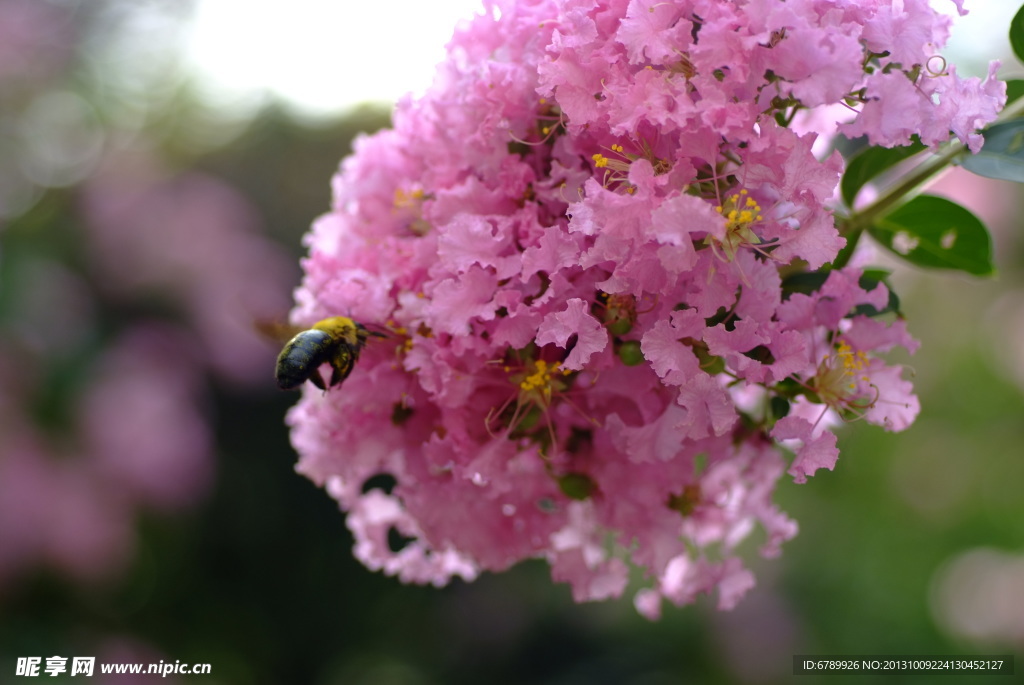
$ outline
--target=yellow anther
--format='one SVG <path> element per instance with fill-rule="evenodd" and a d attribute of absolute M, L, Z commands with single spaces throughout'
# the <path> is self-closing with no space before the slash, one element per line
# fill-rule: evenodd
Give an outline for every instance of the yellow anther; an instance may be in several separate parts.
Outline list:
<path fill-rule="evenodd" d="M 568 375 L 569 371 L 560 368 L 560 363 L 556 362 L 549 365 L 545 360 L 537 360 L 533 362 L 533 372 L 522 378 L 519 383 L 519 387 L 521 391 L 528 393 L 538 390 L 545 399 L 550 398 L 552 391 L 552 378 L 553 374 L 558 373 L 562 375 Z M 508 371 L 508 367 L 504 367 Z"/>
<path fill-rule="evenodd" d="M 756 246 L 762 241 L 753 229 L 753 224 L 763 219 L 760 213 L 761 207 L 749 194 L 746 189 L 741 189 L 737 193 L 725 198 L 722 204 L 715 207 L 715 211 L 726 218 L 725 235 L 722 239 L 708 238 L 708 242 L 714 240 L 716 247 L 720 245 L 722 249 L 722 258 L 731 261 L 739 248 L 746 246 Z"/>
<path fill-rule="evenodd" d="M 394 197 L 393 204 L 396 209 L 411 209 L 418 210 L 419 204 L 425 197 L 425 191 L 421 188 L 416 188 L 408 191 L 402 188 L 397 188 L 394 193 Z"/>

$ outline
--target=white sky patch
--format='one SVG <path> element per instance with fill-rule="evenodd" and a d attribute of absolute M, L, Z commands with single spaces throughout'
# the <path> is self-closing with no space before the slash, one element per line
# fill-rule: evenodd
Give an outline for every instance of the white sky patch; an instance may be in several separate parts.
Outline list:
<path fill-rule="evenodd" d="M 432 80 L 435 66 L 445 57 L 444 49 L 458 23 L 483 10 L 481 0 L 391 0 L 385 4 L 358 0 L 291 0 L 287 4 L 276 0 L 199 0 L 185 47 L 188 62 L 198 75 L 204 94 L 226 103 L 243 103 L 255 96 L 272 94 L 282 98 L 307 115 L 330 115 L 367 101 L 391 103 L 406 92 L 423 92 Z"/>
<path fill-rule="evenodd" d="M 481 0 L 391 0 L 385 3 L 345 0 L 196 0 L 195 18 L 184 45 L 188 63 L 198 77 L 205 96 L 225 107 L 252 107 L 268 94 L 280 97 L 304 114 L 329 116 L 364 102 L 393 102 L 406 92 L 421 93 L 429 84 L 457 23 L 483 10 Z M 1019 0 L 966 0 L 970 15 L 955 18 L 952 39 L 943 54 L 958 66 L 959 74 L 984 76 L 988 60 L 1011 55 L 1005 33 Z M 952 0 L 932 0 L 932 6 L 944 13 L 956 14 Z M 1010 60 L 1004 59 L 1003 76 L 1009 71 Z"/>
<path fill-rule="evenodd" d="M 937 10 L 954 18 L 950 39 L 942 53 L 952 63 L 957 64 L 957 74 L 963 77 L 976 76 L 984 78 L 987 74 L 989 60 L 1001 59 L 1003 63 L 999 75 L 1004 80 L 1012 73 L 1019 78 L 1021 71 L 1015 62 L 1008 38 L 1009 24 L 1020 4 L 1019 0 L 965 0 L 964 7 L 970 12 L 964 17 L 959 16 L 952 0 L 930 0 L 930 5 Z"/>

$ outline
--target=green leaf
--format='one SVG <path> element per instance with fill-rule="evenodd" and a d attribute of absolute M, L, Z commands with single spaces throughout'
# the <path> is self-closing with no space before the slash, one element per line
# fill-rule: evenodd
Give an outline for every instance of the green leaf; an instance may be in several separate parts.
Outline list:
<path fill-rule="evenodd" d="M 891 148 L 869 147 L 852 158 L 846 169 L 841 180 L 841 190 L 843 199 L 847 206 L 852 206 L 857 194 L 862 187 L 878 175 L 902 161 L 920 152 L 927 147 L 921 143 L 917 142 L 909 146 Z"/>
<path fill-rule="evenodd" d="M 868 230 L 872 237 L 899 256 L 913 264 L 928 268 L 954 269 L 977 275 L 989 275 L 993 273 L 991 238 L 984 224 L 967 209 L 951 201 L 933 196 L 923 195 L 915 198 L 878 220 Z"/>
<path fill-rule="evenodd" d="M 772 416 L 777 419 L 783 418 L 789 414 L 791 406 L 790 402 L 785 398 L 777 395 L 770 398 L 770 407 Z"/>
<path fill-rule="evenodd" d="M 1007 106 L 1024 95 L 1024 80 L 1018 79 L 1006 79 L 1007 89 Z"/>
<path fill-rule="evenodd" d="M 828 270 L 821 270 L 812 272 L 797 272 L 789 275 L 784 278 L 781 285 L 783 299 L 786 300 L 794 293 L 810 294 L 819 290 L 827 278 L 828 274 Z"/>
<path fill-rule="evenodd" d="M 1013 50 L 1018 60 L 1024 62 L 1024 6 L 1022 6 L 1011 21 L 1009 32 L 1009 39 Z"/>
<path fill-rule="evenodd" d="M 597 486 L 594 480 L 585 473 L 571 472 L 561 476 L 557 480 L 560 490 L 568 497 L 575 500 L 584 500 L 588 498 L 597 490 Z"/>
<path fill-rule="evenodd" d="M 976 174 L 987 177 L 1024 183 L 1024 119 L 1016 119 L 990 127 L 982 132 L 984 137 L 984 145 L 977 154 L 964 156 L 961 164 L 964 168 Z"/>

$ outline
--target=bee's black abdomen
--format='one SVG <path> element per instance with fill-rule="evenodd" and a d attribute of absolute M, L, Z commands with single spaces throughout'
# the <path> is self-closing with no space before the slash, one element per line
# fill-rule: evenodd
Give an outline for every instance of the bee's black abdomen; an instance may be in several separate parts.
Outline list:
<path fill-rule="evenodd" d="M 324 331 L 312 329 L 300 332 L 287 343 L 278 356 L 275 375 L 279 387 L 286 390 L 298 387 L 318 370 L 319 366 L 330 359 L 336 351 L 337 343 Z"/>

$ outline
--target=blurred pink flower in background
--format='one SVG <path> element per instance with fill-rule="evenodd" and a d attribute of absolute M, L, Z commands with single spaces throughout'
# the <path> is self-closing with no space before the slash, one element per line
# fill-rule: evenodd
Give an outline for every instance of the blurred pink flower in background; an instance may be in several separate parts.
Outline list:
<path fill-rule="evenodd" d="M 37 0 L 0 0 L 0 102 L 6 89 L 18 87 L 39 90 L 41 82 L 52 78 L 63 71 L 73 53 L 75 44 L 70 12 L 54 4 Z"/>
<path fill-rule="evenodd" d="M 177 309 L 199 337 L 201 361 L 232 383 L 242 385 L 262 385 L 273 358 L 272 350 L 256 334 L 253 323 L 257 319 L 278 316 L 288 308 L 287 289 L 293 278 L 295 269 L 281 249 L 261 234 L 260 218 L 246 199 L 222 180 L 194 171 L 179 175 L 168 174 L 149 153 L 138 149 L 122 151 L 108 159 L 85 185 L 82 205 L 89 232 L 88 249 L 100 288 L 120 302 L 157 301 Z"/>
<path fill-rule="evenodd" d="M 779 591 L 772 567 L 761 572 L 768 576 L 767 582 L 763 582 L 732 611 L 713 614 L 711 622 L 715 641 L 723 655 L 721 661 L 731 673 L 731 681 L 741 683 L 777 683 L 791 675 L 791 665 L 777 655 L 797 653 L 805 638 L 797 612 L 783 593 Z"/>
<path fill-rule="evenodd" d="M 0 589 L 19 575 L 40 566 L 49 566 L 78 581 L 95 582 L 117 574 L 130 559 L 134 541 L 133 517 L 125 502 L 112 497 L 102 474 L 91 464 L 72 455 L 55 455 L 41 445 L 41 438 L 28 435 L 13 435 L 7 432 L 0 447 Z"/>
<path fill-rule="evenodd" d="M 18 291 L 5 315 L 9 334 L 0 349 L 0 404 L 3 408 L 3 430 L 0 434 L 0 585 L 41 566 L 54 568 L 74 580 L 93 582 L 117 576 L 133 558 L 136 519 L 142 512 L 174 513 L 197 504 L 209 490 L 214 474 L 215 445 L 206 409 L 211 374 L 233 386 L 270 389 L 274 349 L 255 335 L 253 320 L 285 311 L 293 266 L 278 247 L 260 233 L 260 220 L 251 204 L 225 182 L 194 171 L 175 175 L 159 171 L 160 163 L 141 147 L 108 155 L 101 167 L 77 192 L 80 214 L 59 227 L 70 243 L 82 247 L 73 266 L 44 253 L 12 263 L 10 286 Z M 49 406 L 50 418 L 37 416 L 39 405 Z M 111 303 L 128 313 L 108 314 Z"/>
<path fill-rule="evenodd" d="M 202 409 L 204 379 L 196 350 L 185 333 L 168 324 L 137 324 L 104 352 L 88 386 L 82 393 L 78 413 L 83 448 L 112 492 L 142 507 L 157 510 L 175 510 L 194 503 L 203 498 L 212 475 L 213 457 L 212 436 Z"/>
<path fill-rule="evenodd" d="M 200 366 L 187 356 L 187 348 L 170 328 L 142 324 L 128 331 L 117 343 L 102 352 L 75 405 L 74 433 L 40 432 L 10 399 L 26 388 L 5 383 L 7 402 L 0 448 L 0 581 L 40 564 L 54 566 L 76 580 L 96 581 L 118 573 L 130 559 L 134 543 L 134 520 L 138 511 L 176 511 L 201 499 L 209 486 L 213 468 L 211 435 L 199 407 L 203 389 Z"/>

